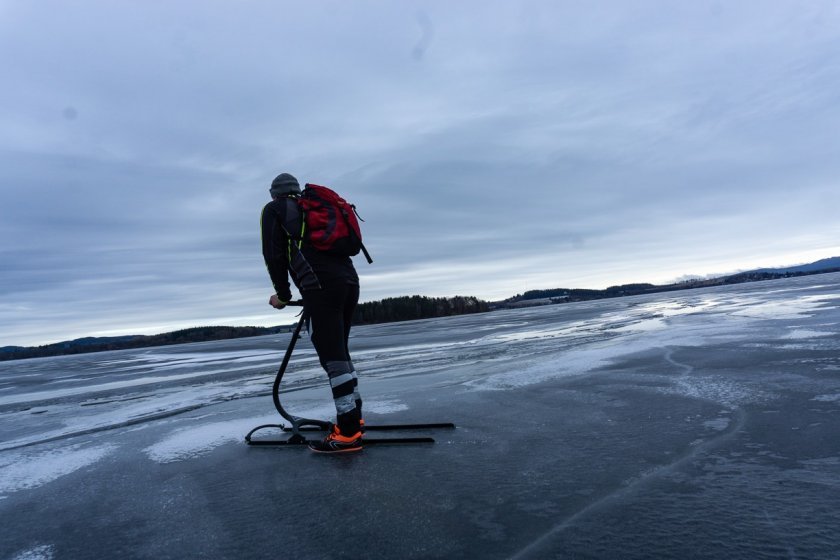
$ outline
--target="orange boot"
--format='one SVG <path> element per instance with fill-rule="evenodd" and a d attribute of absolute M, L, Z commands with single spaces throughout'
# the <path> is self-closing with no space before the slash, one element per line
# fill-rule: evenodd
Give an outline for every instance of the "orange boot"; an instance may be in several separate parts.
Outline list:
<path fill-rule="evenodd" d="M 323 453 L 336 453 L 353 452 L 362 450 L 362 435 L 361 431 L 349 436 L 342 435 L 337 425 L 334 425 L 331 433 L 327 435 L 325 439 L 321 441 L 310 442 L 308 445 L 312 451 Z"/>

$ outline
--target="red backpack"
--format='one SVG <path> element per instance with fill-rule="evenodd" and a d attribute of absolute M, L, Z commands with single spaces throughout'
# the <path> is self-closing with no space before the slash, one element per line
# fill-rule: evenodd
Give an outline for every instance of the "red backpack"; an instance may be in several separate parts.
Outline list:
<path fill-rule="evenodd" d="M 355 206 L 349 203 L 328 187 L 307 183 L 300 196 L 298 202 L 304 213 L 305 238 L 315 249 L 342 256 L 356 256 L 361 250 L 369 263 L 373 262 L 368 252 L 362 243 L 362 237 Z"/>

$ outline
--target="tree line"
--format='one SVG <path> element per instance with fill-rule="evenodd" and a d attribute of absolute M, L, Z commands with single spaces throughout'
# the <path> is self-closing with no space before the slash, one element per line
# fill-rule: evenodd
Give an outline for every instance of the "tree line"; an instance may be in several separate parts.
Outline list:
<path fill-rule="evenodd" d="M 265 327 L 200 326 L 154 335 L 132 335 L 116 337 L 89 337 L 33 347 L 24 347 L 12 346 L 0 348 L 0 361 L 9 360 L 53 356 L 148 347 L 257 336 L 291 331 L 291 326 Z"/>
<path fill-rule="evenodd" d="M 199 326 L 150 336 L 134 335 L 115 337 L 90 337 L 34 347 L 11 346 L 0 348 L 0 361 L 9 360 L 127 349 L 230 339 L 290 332 L 295 325 L 265 327 Z M 447 298 L 433 298 L 421 296 L 405 296 L 358 304 L 353 320 L 353 324 L 367 324 L 447 316 L 488 311 L 488 303 L 473 297 L 458 296 Z"/>
<path fill-rule="evenodd" d="M 353 320 L 353 324 L 368 324 L 400 321 L 448 316 L 484 312 L 489 311 L 489 304 L 475 297 L 469 296 L 441 297 L 437 298 L 416 295 L 382 299 L 378 301 L 362 303 L 357 306 Z"/>

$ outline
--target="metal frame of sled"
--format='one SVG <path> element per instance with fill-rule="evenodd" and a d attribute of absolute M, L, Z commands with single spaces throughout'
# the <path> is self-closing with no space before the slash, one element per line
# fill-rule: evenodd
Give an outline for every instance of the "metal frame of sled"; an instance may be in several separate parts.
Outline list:
<path fill-rule="evenodd" d="M 281 416 L 290 423 L 290 427 L 283 424 L 266 424 L 255 427 L 245 436 L 246 444 L 253 446 L 286 446 L 305 445 L 312 441 L 307 439 L 303 432 L 325 432 L 332 429 L 332 422 L 294 416 L 284 409 L 279 397 L 280 385 L 303 326 L 308 320 L 308 314 L 304 308 L 300 315 L 300 319 L 293 333 L 272 387 L 272 396 L 275 407 Z M 365 425 L 362 432 L 412 430 L 450 429 L 456 426 L 452 423 L 425 423 L 415 424 Z M 425 436 L 421 437 L 389 437 L 363 438 L 363 446 L 381 444 L 406 444 L 435 443 L 432 437 Z M 286 439 L 252 439 L 253 434 L 258 431 L 267 428 L 279 429 L 282 433 L 292 433 Z M 302 306 L 302 301 L 294 301 L 286 305 L 293 306 Z"/>

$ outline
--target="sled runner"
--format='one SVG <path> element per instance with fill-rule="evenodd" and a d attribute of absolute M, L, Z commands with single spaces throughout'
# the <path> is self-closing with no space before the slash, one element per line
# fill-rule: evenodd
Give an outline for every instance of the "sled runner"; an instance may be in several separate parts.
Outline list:
<path fill-rule="evenodd" d="M 333 423 L 328 421 L 298 417 L 291 414 L 284 409 L 280 400 L 280 385 L 303 326 L 308 321 L 308 315 L 304 307 L 283 358 L 272 388 L 272 396 L 275 407 L 279 413 L 291 425 L 277 424 L 267 424 L 258 426 L 251 430 L 245 437 L 246 444 L 254 446 L 285 446 L 306 445 L 315 440 L 307 439 L 304 433 L 319 432 L 326 432 L 332 430 Z M 414 430 L 447 429 L 455 428 L 454 423 L 424 423 L 417 424 L 363 425 L 362 432 Z M 413 437 L 363 437 L 363 446 L 387 444 L 406 444 L 435 443 L 434 438 L 426 436 L 417 436 Z M 253 434 L 259 430 L 271 428 L 292 434 L 282 439 L 252 439 Z M 302 306 L 302 301 L 294 301 L 286 305 L 293 306 Z"/>

